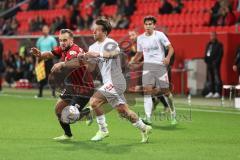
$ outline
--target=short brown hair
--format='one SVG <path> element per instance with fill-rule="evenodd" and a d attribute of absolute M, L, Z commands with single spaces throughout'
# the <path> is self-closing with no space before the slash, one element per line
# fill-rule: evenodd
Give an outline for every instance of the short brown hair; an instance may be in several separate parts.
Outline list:
<path fill-rule="evenodd" d="M 112 28 L 112 27 L 109 21 L 105 19 L 98 19 L 98 21 L 97 19 L 95 23 L 98 25 L 101 25 L 102 27 L 103 32 L 107 32 L 107 35 L 111 32 Z"/>
<path fill-rule="evenodd" d="M 71 38 L 73 38 L 73 34 L 72 30 L 68 29 L 61 29 L 60 32 L 61 34 L 68 33 Z"/>
<path fill-rule="evenodd" d="M 150 15 L 151 16 L 148 16 L 144 17 L 144 23 L 147 21 L 152 21 L 155 25 L 157 21 L 155 17 Z"/>

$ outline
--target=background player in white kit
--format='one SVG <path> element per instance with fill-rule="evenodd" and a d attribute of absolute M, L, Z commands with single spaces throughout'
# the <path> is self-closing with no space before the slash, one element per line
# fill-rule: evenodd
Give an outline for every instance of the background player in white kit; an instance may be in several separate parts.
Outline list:
<path fill-rule="evenodd" d="M 172 100 L 172 96 L 169 83 L 167 71 L 167 65 L 169 65 L 170 59 L 174 52 L 174 50 L 170 42 L 166 36 L 161 32 L 155 30 L 156 19 L 152 16 L 148 16 L 144 18 L 144 26 L 145 32 L 139 36 L 138 35 L 137 42 L 137 53 L 131 62 L 132 63 L 139 62 L 143 55 L 144 59 L 143 72 L 142 78 L 142 82 L 144 90 L 144 107 L 146 116 L 144 120 L 145 124 L 151 124 L 151 117 L 153 105 L 152 98 L 153 95 L 163 95 L 170 109 L 171 115 L 171 123 L 176 125 L 176 113 L 174 105 Z M 165 58 L 164 46 L 168 48 L 168 53 Z"/>
<path fill-rule="evenodd" d="M 85 53 L 83 58 L 87 60 L 91 64 L 89 65 L 97 64 L 100 70 L 103 81 L 103 86 L 98 89 L 90 99 L 90 104 L 97 116 L 96 118 L 99 126 L 99 130 L 96 134 L 91 140 L 93 141 L 97 141 L 101 140 L 109 135 L 109 131 L 108 131 L 106 122 L 104 114 L 101 106 L 107 102 L 112 105 L 112 107 L 116 109 L 121 116 L 129 120 L 133 125 L 141 130 L 142 136 L 142 142 L 148 142 L 148 135 L 151 129 L 151 126 L 145 125 L 139 117 L 134 112 L 129 109 L 125 99 L 124 94 L 126 87 L 126 82 L 122 73 L 120 60 L 119 53 L 120 55 L 120 50 L 118 46 L 117 42 L 112 39 L 107 37 L 111 30 L 111 24 L 106 20 L 102 19 L 98 19 L 95 23 L 93 30 L 94 39 L 97 41 L 89 47 L 89 52 Z"/>

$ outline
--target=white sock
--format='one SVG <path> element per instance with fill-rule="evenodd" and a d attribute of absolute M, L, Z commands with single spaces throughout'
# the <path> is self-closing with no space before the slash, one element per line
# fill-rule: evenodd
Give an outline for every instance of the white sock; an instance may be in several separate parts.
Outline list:
<path fill-rule="evenodd" d="M 100 130 L 104 132 L 108 132 L 107 126 L 106 122 L 105 115 L 100 115 L 102 116 L 97 116 L 96 119 L 99 127 L 99 131 Z"/>
<path fill-rule="evenodd" d="M 145 113 L 147 117 L 147 118 L 151 118 L 152 110 L 153 106 L 152 97 L 151 95 L 144 95 L 144 107 Z"/>
<path fill-rule="evenodd" d="M 170 108 L 171 114 L 171 119 L 176 119 L 176 113 L 175 106 L 172 99 L 173 97 L 171 93 L 167 98 L 166 96 L 164 97 L 167 103 Z"/>
<path fill-rule="evenodd" d="M 133 122 L 133 126 L 134 126 L 141 130 L 141 131 L 145 131 L 146 127 L 147 126 L 143 123 L 141 119 L 138 119 L 138 121 L 134 123 Z"/>
<path fill-rule="evenodd" d="M 171 113 L 171 117 L 172 121 L 174 119 L 176 119 L 176 112 L 174 111 L 172 112 Z"/>

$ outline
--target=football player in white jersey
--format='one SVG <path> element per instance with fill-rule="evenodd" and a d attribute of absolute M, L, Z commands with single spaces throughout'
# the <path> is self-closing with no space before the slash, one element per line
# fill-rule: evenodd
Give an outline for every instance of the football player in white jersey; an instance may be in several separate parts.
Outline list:
<path fill-rule="evenodd" d="M 171 115 L 171 124 L 177 124 L 176 117 L 176 113 L 172 98 L 172 94 L 171 94 L 167 71 L 167 67 L 169 64 L 171 56 L 174 54 L 174 50 L 170 42 L 163 32 L 155 30 L 156 19 L 152 16 L 148 16 L 144 18 L 144 26 L 145 32 L 139 36 L 138 35 L 137 42 L 137 53 L 133 59 L 132 59 L 131 63 L 135 63 L 139 62 L 143 55 L 144 61 L 143 70 L 142 81 L 144 92 L 144 108 L 146 116 L 144 120 L 145 124 L 151 124 L 151 117 L 153 105 L 152 96 L 159 96 L 163 95 L 170 109 Z M 168 49 L 168 53 L 165 58 L 165 54 L 164 47 Z"/>
<path fill-rule="evenodd" d="M 103 85 L 94 93 L 90 100 L 90 105 L 93 109 L 96 115 L 97 122 L 99 127 L 99 131 L 96 134 L 91 140 L 93 141 L 97 141 L 101 140 L 109 135 L 109 131 L 108 131 L 104 113 L 101 106 L 107 103 L 111 104 L 112 107 L 116 109 L 121 116 L 127 119 L 136 127 L 141 130 L 142 138 L 142 142 L 144 143 L 148 141 L 148 136 L 152 128 L 142 122 L 142 120 L 138 117 L 136 113 L 129 109 L 125 99 L 124 94 L 126 87 L 126 82 L 124 77 L 122 73 L 120 59 L 120 50 L 117 42 L 110 38 L 108 38 L 108 34 L 110 33 L 111 29 L 111 25 L 108 20 L 102 19 L 97 19 L 93 28 L 93 32 L 94 38 L 96 42 L 89 47 L 89 51 L 81 58 L 85 59 L 92 67 L 95 63 L 99 67 L 103 81 Z"/>

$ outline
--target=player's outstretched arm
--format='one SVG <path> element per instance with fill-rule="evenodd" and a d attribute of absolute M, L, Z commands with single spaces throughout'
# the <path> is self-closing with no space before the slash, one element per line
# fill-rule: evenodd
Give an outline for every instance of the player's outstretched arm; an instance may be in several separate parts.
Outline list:
<path fill-rule="evenodd" d="M 116 50 L 112 50 L 114 51 L 105 51 L 102 53 L 98 52 L 94 52 L 90 51 L 84 54 L 84 57 L 89 58 L 99 58 L 97 57 L 107 58 L 108 59 L 113 58 L 120 54 L 120 51 Z"/>
<path fill-rule="evenodd" d="M 104 57 L 102 58 L 113 58 L 120 54 L 120 51 L 116 50 L 112 50 L 114 51 L 104 51 L 102 56 Z"/>
<path fill-rule="evenodd" d="M 55 64 L 52 69 L 52 71 L 59 71 L 63 68 L 68 70 L 75 69 L 80 68 L 78 67 L 86 66 L 90 71 L 94 70 L 96 65 L 91 62 L 89 58 L 89 61 L 85 56 L 84 58 L 83 54 L 79 54 L 78 57 L 72 59 L 68 61 Z"/>
<path fill-rule="evenodd" d="M 90 72 L 94 71 L 96 67 L 96 63 L 94 59 L 95 58 L 99 57 L 99 53 L 95 52 L 91 54 L 87 52 L 88 53 L 80 54 L 78 55 L 78 59 L 79 63 L 80 61 L 84 62 L 84 64 Z"/>
<path fill-rule="evenodd" d="M 52 68 L 51 67 L 51 72 L 60 72 L 62 68 L 66 67 L 65 66 L 65 62 L 61 62 L 54 64 Z"/>
<path fill-rule="evenodd" d="M 30 49 L 30 53 L 39 58 L 44 59 L 50 59 L 54 57 L 55 56 L 51 53 L 53 52 L 48 51 L 42 52 L 38 49 L 34 47 Z"/>
<path fill-rule="evenodd" d="M 65 62 L 65 67 L 69 69 L 72 69 L 79 68 L 81 64 L 80 62 L 81 60 L 80 61 L 79 57 L 75 58 L 74 58 L 70 60 Z"/>
<path fill-rule="evenodd" d="M 96 58 L 100 57 L 100 53 L 98 52 L 88 51 L 90 52 L 83 53 L 85 54 L 81 56 L 81 58 L 86 59 L 92 58 Z"/>

